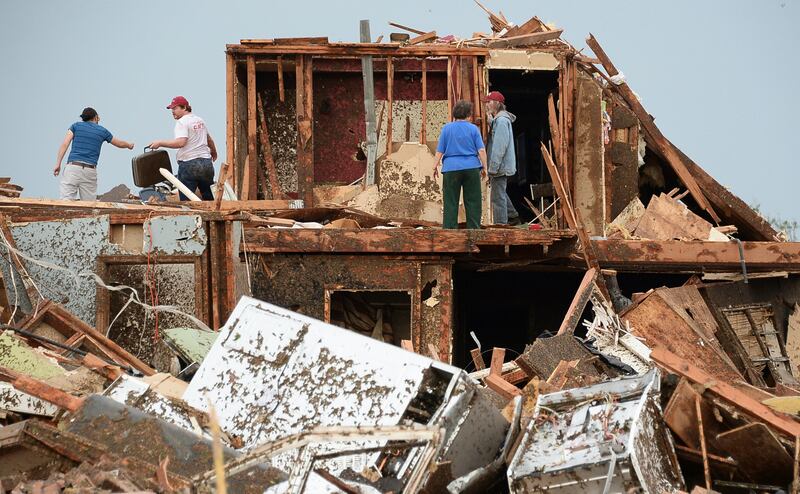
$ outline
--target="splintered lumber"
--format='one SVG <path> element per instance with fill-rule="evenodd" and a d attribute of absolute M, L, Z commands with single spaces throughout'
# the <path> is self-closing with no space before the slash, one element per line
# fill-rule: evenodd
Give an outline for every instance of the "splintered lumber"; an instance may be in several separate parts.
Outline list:
<path fill-rule="evenodd" d="M 713 227 L 710 223 L 690 211 L 687 207 L 668 195 L 663 193 L 651 197 L 644 214 L 640 218 L 633 234 L 644 239 L 659 240 L 671 240 L 675 239 L 690 240 L 709 240 L 709 236 Z"/>
<path fill-rule="evenodd" d="M 215 193 L 214 209 L 218 211 L 220 210 L 225 190 L 225 183 L 227 179 L 229 167 L 228 163 L 223 163 L 221 167 L 219 176 L 216 188 Z"/>
<path fill-rule="evenodd" d="M 414 45 L 422 43 L 429 41 L 434 40 L 438 37 L 436 31 L 431 31 L 412 38 L 408 41 L 408 45 Z"/>
<path fill-rule="evenodd" d="M 482 370 L 486 368 L 481 352 L 479 348 L 475 348 L 470 351 L 471 356 L 476 369 L 477 370 Z"/>
<path fill-rule="evenodd" d="M 256 96 L 257 92 L 256 83 L 255 57 L 252 55 L 248 55 L 246 61 L 247 85 L 247 158 L 244 183 L 247 183 L 247 189 L 241 189 L 241 198 L 246 200 L 251 199 L 257 199 L 258 186 L 257 173 L 256 169 L 258 166 L 257 141 L 257 107 Z"/>
<path fill-rule="evenodd" d="M 706 391 L 759 422 L 765 423 L 773 429 L 790 438 L 800 435 L 800 423 L 777 414 L 768 407 L 727 383 L 710 375 L 695 365 L 659 346 L 655 348 L 651 354 L 651 359 L 664 369 L 672 373 L 685 377 L 690 381 L 701 385 Z"/>
<path fill-rule="evenodd" d="M 427 32 L 408 27 L 398 23 L 392 22 L 388 22 L 389 25 L 418 35 L 423 35 Z"/>
<path fill-rule="evenodd" d="M 477 5 L 488 14 L 491 26 L 493 31 L 498 32 L 509 27 L 509 25 L 505 18 L 498 15 L 493 12 L 482 5 L 478 0 L 474 0 Z"/>
<path fill-rule="evenodd" d="M 576 360 L 566 361 L 568 360 L 561 360 L 555 369 L 547 379 L 547 383 L 555 389 L 559 390 L 563 389 L 567 382 L 570 369 L 574 369 L 580 361 Z"/>
<path fill-rule="evenodd" d="M 695 416 L 697 420 L 697 426 L 700 439 L 701 451 L 703 463 L 704 475 L 706 486 L 707 489 L 711 489 L 711 478 L 705 436 L 705 432 L 703 426 L 703 421 L 701 407 L 702 398 L 700 396 L 696 396 L 694 401 L 695 405 Z"/>
<path fill-rule="evenodd" d="M 81 407 L 83 400 L 75 397 L 38 379 L 34 379 L 7 368 L 0 366 L 0 381 L 4 381 L 9 383 L 17 390 L 57 406 L 73 412 L 77 410 Z"/>
<path fill-rule="evenodd" d="M 598 275 L 596 269 L 590 268 L 585 274 L 576 292 L 558 331 L 556 335 L 561 335 L 567 333 L 572 334 L 580 319 L 593 291 L 594 283 Z"/>
<path fill-rule="evenodd" d="M 650 136 L 657 150 L 667 161 L 684 184 L 689 190 L 692 196 L 701 208 L 707 211 L 716 224 L 722 222 L 701 190 L 694 177 L 687 168 L 677 151 L 660 131 L 626 82 L 622 83 L 616 86 L 621 96 L 636 115 L 644 129 Z M 618 76 L 619 72 L 596 40 L 594 36 L 590 34 L 586 41 L 604 67 L 610 77 Z"/>
<path fill-rule="evenodd" d="M 501 374 L 506 352 L 505 348 L 493 348 L 492 352 L 490 368 L 490 375 L 495 375 L 500 376 Z"/>
<path fill-rule="evenodd" d="M 551 179 L 556 192 L 561 202 L 569 228 L 576 231 L 579 230 L 578 223 L 568 195 L 566 189 L 555 164 L 546 146 L 541 142 L 541 150 Z"/>
<path fill-rule="evenodd" d="M 540 31 L 547 30 L 546 25 L 537 17 L 535 16 L 530 19 L 521 25 L 510 28 L 502 37 L 505 38 L 510 38 L 522 35 L 535 33 Z"/>
<path fill-rule="evenodd" d="M 502 378 L 500 375 L 490 374 L 484 380 L 486 386 L 501 395 L 504 399 L 509 400 L 517 396 L 522 395 L 522 391 Z"/>
<path fill-rule="evenodd" d="M 274 199 L 280 199 L 283 195 L 278 180 L 276 167 L 272 153 L 272 149 L 265 115 L 263 99 L 259 92 L 257 96 L 258 115 L 260 119 L 260 138 L 262 150 L 264 157 L 264 163 L 268 178 L 271 196 Z"/>
<path fill-rule="evenodd" d="M 489 41 L 487 46 L 490 48 L 507 48 L 531 45 L 552 40 L 559 38 L 563 31 L 564 30 L 559 29 L 557 30 L 540 32 L 510 37 L 505 37 Z"/>

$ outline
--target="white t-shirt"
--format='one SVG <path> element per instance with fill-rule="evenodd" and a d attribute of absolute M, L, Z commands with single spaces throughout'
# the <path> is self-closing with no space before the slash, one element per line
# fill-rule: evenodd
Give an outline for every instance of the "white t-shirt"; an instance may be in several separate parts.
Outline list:
<path fill-rule="evenodd" d="M 208 132 L 202 118 L 190 113 L 185 115 L 176 121 L 174 132 L 175 139 L 183 137 L 189 138 L 183 147 L 178 149 L 176 157 L 178 161 L 186 161 L 198 158 L 211 158 L 210 149 L 207 144 Z"/>

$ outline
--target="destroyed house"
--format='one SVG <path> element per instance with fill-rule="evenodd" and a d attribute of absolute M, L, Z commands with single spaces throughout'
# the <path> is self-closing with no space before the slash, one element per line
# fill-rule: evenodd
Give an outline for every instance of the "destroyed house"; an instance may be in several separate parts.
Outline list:
<path fill-rule="evenodd" d="M 93 487 L 122 492 L 214 492 L 222 479 L 232 492 L 683 492 L 778 491 L 800 476 L 800 243 L 785 242 L 766 221 L 679 150 L 660 130 L 596 39 L 586 39 L 593 57 L 561 39 L 562 31 L 533 18 L 518 26 L 491 12 L 492 33 L 462 39 L 392 24 L 411 33 L 373 42 L 362 22 L 362 43 L 333 43 L 324 38 L 243 40 L 227 47 L 227 154 L 215 187 L 215 201 L 60 201 L 20 197 L 22 188 L 0 179 L 0 492 L 47 492 Z M 518 172 L 508 189 L 524 223 L 515 227 L 493 224 L 484 189 L 482 229 L 441 229 L 441 178 L 433 177 L 433 148 L 456 100 L 474 101 L 473 120 L 486 138 L 488 121 L 480 99 L 491 90 L 503 91 L 514 122 Z"/>
<path fill-rule="evenodd" d="M 691 273 L 742 271 L 785 269 L 799 261 L 797 247 L 776 242 L 777 232 L 761 217 L 674 146 L 661 132 L 593 37 L 587 41 L 598 58 L 587 57 L 560 38 L 561 32 L 534 18 L 500 38 L 453 41 L 425 32 L 403 42 L 334 43 L 325 38 L 248 39 L 227 47 L 227 162 L 233 166 L 229 177 L 240 200 L 300 199 L 306 209 L 279 215 L 300 222 L 333 220 L 345 229 L 272 228 L 252 223 L 245 225 L 246 248 L 254 257 L 253 296 L 368 334 L 382 318 L 387 341 L 411 340 L 413 347 L 459 365 L 470 363 L 471 331 L 483 345 L 521 349 L 544 330 L 557 330 L 587 267 L 617 270 L 622 291 L 628 294 L 659 286 L 683 283 Z M 441 180 L 433 177 L 434 152 L 441 129 L 458 99 L 474 102 L 473 119 L 485 138 L 488 120 L 480 99 L 491 90 L 502 90 L 509 110 L 517 116 L 514 127 L 518 169 L 508 191 L 523 219 L 541 226 L 539 230 L 492 227 L 486 188 L 482 231 L 448 231 L 434 228 L 441 220 Z M 374 229 L 382 221 L 350 210 L 393 221 L 400 229 Z M 724 233 L 741 239 L 744 253 Z M 334 218 L 324 207 L 342 207 Z"/>

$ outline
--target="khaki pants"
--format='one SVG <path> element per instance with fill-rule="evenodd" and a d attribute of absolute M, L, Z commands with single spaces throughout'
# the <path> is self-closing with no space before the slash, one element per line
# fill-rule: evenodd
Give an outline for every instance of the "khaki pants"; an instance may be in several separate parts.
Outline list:
<path fill-rule="evenodd" d="M 63 174 L 60 185 L 60 198 L 68 200 L 77 200 L 92 201 L 96 200 L 97 180 L 97 172 L 96 168 L 77 165 L 71 163 L 67 163 L 64 168 Z"/>

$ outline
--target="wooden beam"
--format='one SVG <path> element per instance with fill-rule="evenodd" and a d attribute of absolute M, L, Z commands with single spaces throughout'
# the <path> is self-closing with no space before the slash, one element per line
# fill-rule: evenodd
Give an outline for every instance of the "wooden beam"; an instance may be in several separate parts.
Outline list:
<path fill-rule="evenodd" d="M 520 389 L 506 381 L 498 374 L 491 374 L 484 379 L 485 384 L 491 389 L 501 395 L 505 400 L 510 400 L 517 396 L 521 396 L 522 392 Z"/>
<path fill-rule="evenodd" d="M 695 407 L 695 415 L 697 422 L 698 432 L 700 440 L 701 451 L 706 489 L 711 489 L 711 480 L 708 455 L 702 417 L 701 402 L 702 398 L 697 394 L 694 401 Z"/>
<path fill-rule="evenodd" d="M 232 168 L 231 181 L 235 191 L 236 189 L 236 182 L 238 174 L 238 168 L 235 159 L 234 132 L 235 107 L 234 88 L 234 82 L 236 67 L 236 63 L 232 54 L 227 54 L 226 57 L 226 148 L 226 161 Z"/>
<path fill-rule="evenodd" d="M 214 209 L 218 211 L 221 209 L 221 204 L 223 199 L 225 187 L 224 186 L 227 179 L 229 167 L 228 163 L 223 163 L 221 167 L 220 172 L 218 179 L 216 188 L 215 193 Z"/>
<path fill-rule="evenodd" d="M 502 37 L 505 38 L 509 38 L 526 34 L 530 34 L 544 30 L 547 26 L 537 17 L 535 16 L 530 19 L 521 25 L 510 28 Z"/>
<path fill-rule="evenodd" d="M 284 83 L 283 64 L 283 60 L 282 56 L 277 56 L 277 70 L 278 84 L 279 100 L 281 103 L 285 102 L 285 90 Z"/>
<path fill-rule="evenodd" d="M 276 166 L 273 157 L 263 101 L 260 92 L 257 97 L 258 111 L 260 122 L 260 137 L 262 152 L 264 156 L 264 167 L 268 178 L 271 198 L 274 199 L 280 199 L 284 195 L 278 181 Z"/>
<path fill-rule="evenodd" d="M 401 24 L 393 22 L 389 22 L 388 24 L 399 29 L 407 31 L 418 35 L 422 35 L 426 34 L 425 31 L 418 30 L 410 27 L 405 26 Z"/>
<path fill-rule="evenodd" d="M 686 187 L 688 188 L 692 196 L 701 208 L 709 214 L 716 224 L 720 224 L 721 220 L 703 193 L 693 176 L 686 167 L 683 161 L 672 144 L 667 140 L 657 127 L 652 119 L 626 82 L 622 83 L 616 86 L 619 93 L 636 115 L 642 126 L 652 139 L 657 151 L 662 154 Z M 586 41 L 589 46 L 600 60 L 609 76 L 613 77 L 619 74 L 615 66 L 591 33 Z"/>
<path fill-rule="evenodd" d="M 392 147 L 393 137 L 393 104 L 394 100 L 393 95 L 394 74 L 393 61 L 392 57 L 388 57 L 386 61 L 387 93 L 387 122 L 386 145 L 386 155 L 391 154 L 393 151 Z"/>
<path fill-rule="evenodd" d="M 559 38 L 563 31 L 561 28 L 557 30 L 539 32 L 509 37 L 504 37 L 489 41 L 487 46 L 492 49 L 503 48 L 509 48 L 513 47 L 531 45 L 552 40 Z"/>
<path fill-rule="evenodd" d="M 651 359 L 664 369 L 672 373 L 685 377 L 690 381 L 700 385 L 705 390 L 704 394 L 709 393 L 729 404 L 739 411 L 757 421 L 768 425 L 785 436 L 793 438 L 800 435 L 800 423 L 780 416 L 765 405 L 729 384 L 716 379 L 693 364 L 660 347 L 655 347 L 651 354 Z"/>
<path fill-rule="evenodd" d="M 308 54 L 297 57 L 296 68 L 296 113 L 298 134 L 297 139 L 297 158 L 298 196 L 305 201 L 305 206 L 310 208 L 313 204 L 313 183 L 314 179 L 313 172 L 313 106 L 312 73 L 312 58 Z"/>
<path fill-rule="evenodd" d="M 578 232 L 578 223 L 562 180 L 557 168 L 548 150 L 544 144 L 540 142 L 542 154 L 555 189 L 561 203 L 569 228 Z"/>
<path fill-rule="evenodd" d="M 593 287 L 598 274 L 597 269 L 590 268 L 585 274 L 575 294 L 561 325 L 557 333 L 559 335 L 566 333 L 573 333 L 575 328 L 579 322 L 585 308 L 590 298 L 593 291 Z"/>
<path fill-rule="evenodd" d="M 408 41 L 408 45 L 414 45 L 426 42 L 427 41 L 433 40 L 438 38 L 436 31 L 431 31 L 426 33 L 425 33 L 412 38 Z"/>
<path fill-rule="evenodd" d="M 476 370 L 482 370 L 486 368 L 486 366 L 482 356 L 481 350 L 479 348 L 475 348 L 470 350 L 471 357 L 475 366 Z"/>
<path fill-rule="evenodd" d="M 479 77 L 479 61 L 477 57 L 472 57 L 471 60 L 472 67 L 473 99 L 473 121 L 480 129 L 482 118 L 481 114 L 482 110 L 481 99 L 482 95 L 480 90 Z"/>
<path fill-rule="evenodd" d="M 289 199 L 266 199 L 262 200 L 240 201 L 223 201 L 219 210 L 224 212 L 239 211 L 267 211 L 291 209 L 295 209 L 294 207 L 298 201 Z M 199 205 L 196 209 L 205 210 L 217 209 L 215 205 L 209 202 L 205 202 Z"/>
<path fill-rule="evenodd" d="M 269 55 L 283 55 L 294 54 L 316 56 L 351 58 L 356 58 L 367 55 L 383 57 L 389 56 L 402 57 L 418 57 L 465 56 L 488 56 L 488 48 L 468 47 L 460 47 L 453 45 L 426 44 L 406 46 L 402 46 L 398 43 L 370 44 L 350 43 L 332 43 L 324 46 L 302 45 L 287 46 L 271 45 L 258 46 L 246 45 L 227 45 L 226 49 L 230 53 L 238 54 Z"/>
<path fill-rule="evenodd" d="M 501 375 L 502 368 L 505 358 L 506 348 L 499 348 L 495 347 L 492 351 L 490 366 L 490 375 Z"/>
<path fill-rule="evenodd" d="M 339 230 L 333 229 L 262 229 L 245 227 L 245 235 L 248 252 L 255 253 L 335 253 L 343 253 L 347 252 L 360 253 L 478 253 L 483 246 L 521 246 L 550 245 L 558 239 L 543 231 L 528 231 L 516 229 L 461 230 L 417 229 L 408 228 L 386 229 Z"/>
<path fill-rule="evenodd" d="M 563 150 L 559 128 L 559 120 L 556 112 L 554 98 L 551 92 L 548 96 L 548 118 L 551 136 L 551 141 L 555 150 L 556 164 L 563 167 L 563 159 L 562 150 Z"/>
<path fill-rule="evenodd" d="M 256 93 L 257 95 L 255 64 L 255 56 L 249 55 L 246 60 L 247 82 L 247 129 L 248 157 L 247 166 L 245 171 L 247 178 L 248 190 L 242 190 L 242 200 L 257 199 L 258 188 L 258 184 L 256 168 L 259 162 L 257 150 L 257 129 L 256 116 L 257 112 Z"/>
<path fill-rule="evenodd" d="M 422 74 L 421 78 L 422 92 L 421 100 L 422 108 L 422 114 L 420 136 L 420 140 L 421 144 L 427 144 L 427 59 L 422 59 L 422 66 L 421 70 Z"/>
<path fill-rule="evenodd" d="M 731 242 L 692 241 L 600 240 L 592 240 L 594 248 L 601 267 L 622 271 L 665 272 L 673 271 L 694 272 L 714 271 L 719 272 L 741 271 L 741 260 L 737 243 Z M 800 272 L 800 242 L 741 242 L 748 271 L 775 271 Z"/>
<path fill-rule="evenodd" d="M 454 57 L 450 56 L 447 62 L 447 78 L 446 82 L 447 86 L 448 116 L 447 115 L 448 122 L 452 121 L 452 112 L 454 103 L 453 94 L 453 83 L 454 85 L 453 76 L 453 61 Z"/>

